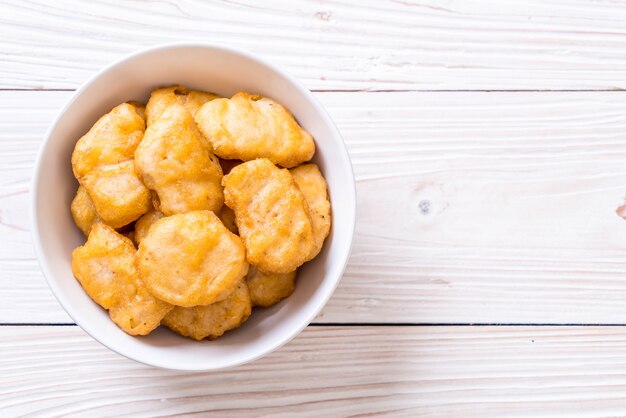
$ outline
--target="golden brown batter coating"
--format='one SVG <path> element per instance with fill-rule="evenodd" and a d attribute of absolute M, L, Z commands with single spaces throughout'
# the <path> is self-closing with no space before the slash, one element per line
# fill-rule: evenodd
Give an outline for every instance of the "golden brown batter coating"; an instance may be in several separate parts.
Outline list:
<path fill-rule="evenodd" d="M 284 274 L 268 273 L 263 272 L 253 267 L 251 267 L 246 278 L 246 282 L 248 286 L 253 306 L 265 307 L 269 307 L 277 303 L 281 300 L 291 295 L 295 289 L 296 271 Z"/>
<path fill-rule="evenodd" d="M 191 308 L 176 307 L 162 320 L 163 324 L 179 334 L 199 341 L 206 338 L 212 340 L 221 336 L 227 331 L 238 327 L 249 318 L 252 310 L 250 295 L 245 281 L 241 281 L 225 300 L 208 305 L 191 307 Z"/>
<path fill-rule="evenodd" d="M 165 87 L 156 89 L 151 93 L 151 97 L 146 107 L 147 124 L 149 125 L 155 122 L 166 109 L 174 104 L 182 104 L 190 113 L 193 116 L 200 107 L 207 102 L 220 97 L 215 94 L 201 91 L 190 90 L 180 85 Z"/>
<path fill-rule="evenodd" d="M 307 260 L 315 245 L 311 219 L 306 201 L 289 171 L 277 167 L 267 159 L 259 159 L 244 163 L 234 168 L 223 180 L 226 205 L 234 210 L 239 231 L 245 244 L 247 261 L 265 272 L 286 273 L 293 271 Z"/>
<path fill-rule="evenodd" d="M 147 106 L 132 101 L 121 104 L 99 119 L 87 133 L 77 141 L 72 157 L 72 169 L 80 184 L 70 208 L 75 223 L 87 237 L 87 242 L 72 252 L 72 270 L 77 280 L 92 299 L 108 311 L 110 318 L 129 335 L 146 335 L 162 324 L 182 335 L 196 340 L 215 339 L 246 321 L 255 306 L 268 308 L 294 293 L 298 267 L 318 255 L 331 228 L 331 209 L 326 181 L 316 164 L 303 164 L 315 154 L 315 140 L 281 104 L 262 96 L 241 92 L 228 99 L 176 85 L 153 90 Z"/>
<path fill-rule="evenodd" d="M 179 306 L 187 307 L 210 304 L 225 299 L 247 273 L 248 265 L 245 260 L 245 250 L 241 239 L 227 230 L 217 216 L 212 211 L 195 211 L 163 218 L 155 222 L 141 241 L 138 252 L 137 263 L 141 279 L 152 293 L 160 299 Z"/>
<path fill-rule="evenodd" d="M 153 121 L 149 123 L 144 137 L 135 154 L 135 164 L 146 185 L 157 193 L 160 201 L 160 210 L 167 216 L 174 214 L 207 209 L 218 213 L 223 203 L 223 194 L 221 186 L 222 170 L 217 158 L 213 154 L 198 130 L 192 116 L 184 106 L 177 102 L 168 107 Z M 147 107 L 150 111 L 153 100 L 152 96 Z M 149 121 L 153 114 L 149 111 Z"/>
<path fill-rule="evenodd" d="M 197 112 L 195 117 L 201 131 L 213 146 L 215 154 L 224 159 L 239 159 L 245 161 L 261 158 L 266 158 L 276 164 L 289 168 L 311 159 L 315 152 L 315 144 L 311 135 L 298 124 L 288 110 L 273 100 L 256 95 L 241 92 L 236 94 L 230 99 L 222 98 L 213 100 L 203 105 Z"/>
<path fill-rule="evenodd" d="M 329 234 L 331 226 L 331 207 L 328 195 L 327 184 L 317 165 L 313 164 L 305 164 L 290 170 L 295 181 L 307 202 L 311 216 L 314 239 L 315 244 L 307 259 L 307 261 L 312 259 L 318 255 L 323 245 L 324 241 Z"/>
<path fill-rule="evenodd" d="M 145 129 L 145 123 L 139 112 L 137 106 L 127 103 L 122 103 L 100 118 L 87 133 L 77 141 L 72 157 L 72 165 L 75 176 L 79 180 L 99 166 L 115 164 L 132 159 L 136 148 L 143 137 Z"/>
<path fill-rule="evenodd" d="M 96 223 L 102 222 L 86 190 L 83 186 L 79 186 L 76 195 L 72 201 L 70 209 L 75 223 L 85 236 L 88 236 L 92 226 Z"/>
<path fill-rule="evenodd" d="M 87 133 L 78 140 L 72 155 L 72 165 L 75 176 L 85 188 L 99 215 L 105 223 L 115 228 L 120 227 L 135 220 L 149 209 L 149 203 L 146 199 L 147 190 L 135 172 L 132 163 L 136 147 L 143 137 L 145 126 L 141 107 L 127 103 L 123 103 L 101 117 Z M 118 186 L 126 181 L 130 183 L 118 191 Z"/>
<path fill-rule="evenodd" d="M 94 224 L 86 244 L 75 249 L 72 254 L 72 269 L 75 276 L 89 296 L 98 304 L 109 311 L 109 315 L 114 322 L 127 333 L 133 335 L 145 335 L 149 333 L 159 325 L 162 318 L 171 310 L 172 306 L 152 296 L 141 282 L 135 266 L 136 251 L 132 242 L 107 225 L 101 224 Z"/>
<path fill-rule="evenodd" d="M 101 166 L 84 177 L 82 183 L 87 190 L 97 212 L 104 222 L 114 228 L 119 228 L 130 223 L 149 210 L 151 206 L 151 197 L 149 191 L 135 172 L 135 165 L 131 159 L 117 164 Z"/>
<path fill-rule="evenodd" d="M 158 220 L 164 217 L 163 213 L 156 210 L 152 210 L 138 219 L 135 225 L 135 234 L 134 239 L 138 246 L 147 234 L 151 226 Z"/>

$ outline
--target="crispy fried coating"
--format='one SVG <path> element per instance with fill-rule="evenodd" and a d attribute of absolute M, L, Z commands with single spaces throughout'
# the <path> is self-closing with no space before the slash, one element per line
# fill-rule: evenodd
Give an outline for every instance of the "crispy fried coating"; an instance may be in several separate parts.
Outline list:
<path fill-rule="evenodd" d="M 93 224 L 102 222 L 86 190 L 83 186 L 79 186 L 76 194 L 71 203 L 70 209 L 75 223 L 85 236 L 88 236 Z"/>
<path fill-rule="evenodd" d="M 175 85 L 156 89 L 151 93 L 151 97 L 146 107 L 147 124 L 149 125 L 156 121 L 165 110 L 175 104 L 182 104 L 193 116 L 200 107 L 204 104 L 219 97 L 218 95 L 202 91 L 190 90 L 183 86 Z"/>
<path fill-rule="evenodd" d="M 245 249 L 240 238 L 230 232 L 213 212 L 204 210 L 185 213 L 162 218 L 153 224 L 139 246 L 137 264 L 141 278 L 149 290 L 160 299 L 179 306 L 187 307 L 211 304 L 226 298 L 248 271 L 248 265 L 245 260 Z"/>
<path fill-rule="evenodd" d="M 140 114 L 137 106 L 127 103 L 122 103 L 100 118 L 87 133 L 77 141 L 72 156 L 72 165 L 75 176 L 79 180 L 100 166 L 120 163 L 132 159 L 137 146 L 142 139 L 145 129 L 145 123 Z"/>
<path fill-rule="evenodd" d="M 209 305 L 191 307 L 191 308 L 176 307 L 164 317 L 162 323 L 169 328 L 179 334 L 199 341 L 207 338 L 211 340 L 218 338 L 227 331 L 238 327 L 249 318 L 252 310 L 250 295 L 245 281 L 241 281 L 226 299 Z"/>
<path fill-rule="evenodd" d="M 233 233 L 237 235 L 239 234 L 238 229 L 236 223 L 235 214 L 233 210 L 228 207 L 229 206 L 224 205 L 220 211 L 218 216 L 226 228 Z"/>
<path fill-rule="evenodd" d="M 72 254 L 72 269 L 75 276 L 89 296 L 98 304 L 109 311 L 110 318 L 122 329 L 130 335 L 145 335 L 149 333 L 159 325 L 162 318 L 171 310 L 172 306 L 152 296 L 141 282 L 135 266 L 136 251 L 132 242 L 105 224 L 95 224 L 92 229 L 85 245 L 75 249 Z"/>
<path fill-rule="evenodd" d="M 112 307 L 109 311 L 110 318 L 124 331 L 130 335 L 147 335 L 159 326 L 164 316 L 173 309 L 173 305 L 167 303 L 156 298 L 138 281 L 135 287 L 135 291 L 129 293 L 125 302 Z"/>
<path fill-rule="evenodd" d="M 180 103 L 173 103 L 148 125 L 144 138 L 137 148 L 135 155 L 135 164 L 146 185 L 157 193 L 160 201 L 160 210 L 167 216 L 174 214 L 207 209 L 218 213 L 223 203 L 223 194 L 221 186 L 222 170 L 217 158 L 212 153 L 199 132 L 191 115 Z M 154 101 L 151 96 L 148 106 L 148 120 L 154 116 L 150 106 Z"/>
<path fill-rule="evenodd" d="M 149 203 L 146 199 L 147 189 L 135 171 L 132 160 L 137 146 L 143 137 L 145 126 L 141 106 L 125 103 L 116 107 L 100 118 L 88 132 L 78 140 L 72 155 L 72 165 L 75 176 L 85 188 L 102 220 L 113 228 L 117 228 L 135 220 L 149 209 Z M 128 183 L 122 189 L 118 187 L 124 183 Z"/>
<path fill-rule="evenodd" d="M 134 239 L 138 246 L 147 234 L 151 226 L 158 220 L 164 217 L 163 213 L 156 210 L 152 210 L 145 214 L 136 221 L 135 226 L 135 234 Z"/>
<path fill-rule="evenodd" d="M 285 274 L 267 273 L 261 271 L 252 266 L 249 270 L 246 280 L 250 293 L 253 306 L 265 307 L 269 307 L 275 304 L 281 300 L 291 295 L 295 289 L 296 270 Z"/>
<path fill-rule="evenodd" d="M 72 156 L 72 169 L 80 184 L 70 208 L 75 223 L 87 237 L 87 242 L 72 252 L 72 270 L 77 280 L 92 299 L 108 311 L 110 318 L 129 335 L 147 335 L 161 323 L 179 334 L 197 340 L 214 339 L 246 322 L 254 306 L 269 307 L 294 293 L 298 267 L 318 255 L 331 228 L 331 209 L 326 181 L 316 164 L 301 164 L 311 159 L 316 151 L 314 139 L 282 105 L 268 98 L 241 92 L 228 99 L 176 85 L 153 90 L 147 106 L 133 102 L 121 104 L 99 119 L 87 133 L 77 141 Z"/>
<path fill-rule="evenodd" d="M 266 272 L 285 273 L 293 271 L 305 261 L 315 246 L 311 220 L 307 203 L 289 171 L 277 167 L 267 159 L 258 159 L 238 165 L 223 179 L 225 202 L 235 212 L 237 226 L 246 248 L 246 257 L 249 263 Z"/>
<path fill-rule="evenodd" d="M 307 202 L 312 220 L 312 225 L 315 245 L 307 258 L 307 261 L 312 259 L 318 255 L 323 245 L 324 241 L 329 234 L 331 225 L 331 208 L 328 195 L 327 184 L 321 172 L 316 164 L 305 164 L 290 170 L 295 181 Z"/>
<path fill-rule="evenodd" d="M 102 224 L 95 224 L 85 245 L 74 250 L 72 254 L 72 269 L 75 276 L 90 297 L 105 309 L 109 309 L 122 301 L 126 292 L 125 286 L 136 279 L 136 272 L 134 264 L 134 247 L 131 242 L 125 239 L 110 227 Z"/>
<path fill-rule="evenodd" d="M 234 95 L 231 99 L 221 98 L 213 100 L 203 105 L 197 112 L 195 117 L 201 131 L 213 146 L 215 154 L 224 159 L 239 159 L 245 161 L 261 158 L 267 158 L 276 164 L 289 168 L 311 159 L 315 151 L 315 144 L 312 136 L 297 123 L 292 115 L 280 104 L 268 98 L 241 92 Z"/>
<path fill-rule="evenodd" d="M 114 228 L 119 228 L 130 223 L 149 210 L 151 206 L 149 190 L 145 186 L 136 173 L 134 164 L 131 159 L 117 164 L 102 166 L 84 177 L 82 183 L 87 190 L 97 212 L 104 222 Z"/>
<path fill-rule="evenodd" d="M 141 117 L 145 125 L 146 119 L 146 109 L 145 105 L 139 102 L 133 101 L 126 102 L 135 107 L 137 114 Z"/>
<path fill-rule="evenodd" d="M 195 115 L 202 105 L 206 103 L 215 99 L 219 98 L 219 96 L 215 94 L 206 92 L 193 90 L 189 90 L 186 95 L 179 95 L 179 98 L 183 104 L 191 114 L 192 116 L 196 116 Z"/>

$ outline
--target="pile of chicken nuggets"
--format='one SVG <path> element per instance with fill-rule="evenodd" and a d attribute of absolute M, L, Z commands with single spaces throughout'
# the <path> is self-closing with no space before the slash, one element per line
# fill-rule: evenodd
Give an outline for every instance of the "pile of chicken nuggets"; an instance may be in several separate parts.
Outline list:
<path fill-rule="evenodd" d="M 77 141 L 72 156 L 73 173 L 80 184 L 71 205 L 71 212 L 77 226 L 88 239 L 71 253 L 73 273 L 88 295 L 103 308 L 120 328 L 130 335 L 147 335 L 162 324 L 181 335 L 197 340 L 214 339 L 239 326 L 251 315 L 253 307 L 269 307 L 292 294 L 295 288 L 297 269 L 318 255 L 331 228 L 331 209 L 326 182 L 317 165 L 308 162 L 315 153 L 314 139 L 282 105 L 268 98 L 241 92 L 229 99 L 179 86 L 154 89 L 146 106 L 135 102 L 121 103 L 99 119 L 87 133 Z"/>

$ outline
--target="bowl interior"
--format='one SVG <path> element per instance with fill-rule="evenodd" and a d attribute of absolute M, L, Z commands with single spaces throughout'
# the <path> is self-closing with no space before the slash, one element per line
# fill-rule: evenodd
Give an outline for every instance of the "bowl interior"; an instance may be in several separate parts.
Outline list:
<path fill-rule="evenodd" d="M 51 128 L 39 155 L 33 186 L 33 237 L 42 268 L 54 293 L 71 317 L 94 338 L 120 354 L 147 364 L 181 370 L 211 370 L 243 363 L 258 357 L 287 342 L 312 320 L 330 297 L 344 270 L 351 244 L 354 226 L 355 208 L 354 177 L 346 149 L 334 124 L 310 93 L 292 79 L 249 55 L 222 48 L 197 45 L 178 45 L 155 48 L 129 57 L 102 71 L 76 92 Z M 100 116 L 119 103 L 130 100 L 146 102 L 153 87 L 177 84 L 229 96 L 239 91 L 259 93 L 275 99 L 287 107 L 316 140 L 317 151 L 314 160 L 320 167 L 328 182 L 333 214 L 333 228 L 320 255 L 300 269 L 296 290 L 292 296 L 269 309 L 256 309 L 250 319 L 241 327 L 212 342 L 193 342 L 161 328 L 146 337 L 130 337 L 115 326 L 106 313 L 87 296 L 73 276 L 71 269 L 71 251 L 84 242 L 84 237 L 73 224 L 69 206 L 78 185 L 71 172 L 70 156 L 76 140 L 84 134 Z"/>

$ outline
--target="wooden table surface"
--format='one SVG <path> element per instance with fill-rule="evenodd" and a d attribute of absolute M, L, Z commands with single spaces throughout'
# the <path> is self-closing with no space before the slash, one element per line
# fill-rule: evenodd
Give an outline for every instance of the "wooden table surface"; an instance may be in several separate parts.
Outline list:
<path fill-rule="evenodd" d="M 215 412 L 215 416 L 348 416 L 367 415 L 469 417 L 593 417 L 626 415 L 626 220 L 626 133 L 626 3 L 621 1 L 448 1 L 444 0 L 212 1 L 189 0 L 80 2 L 11 0 L 0 3 L 0 416 L 164 416 Z M 332 300 L 310 326 L 291 343 L 262 359 L 228 371 L 196 374 L 167 371 L 140 365 L 106 349 L 73 324 L 47 288 L 32 249 L 28 211 L 29 189 L 35 155 L 48 125 L 75 88 L 101 67 L 138 48 L 179 40 L 208 41 L 247 49 L 279 65 L 303 81 L 327 107 L 345 138 L 357 176 L 358 216 L 354 247 L 346 272 Z"/>

